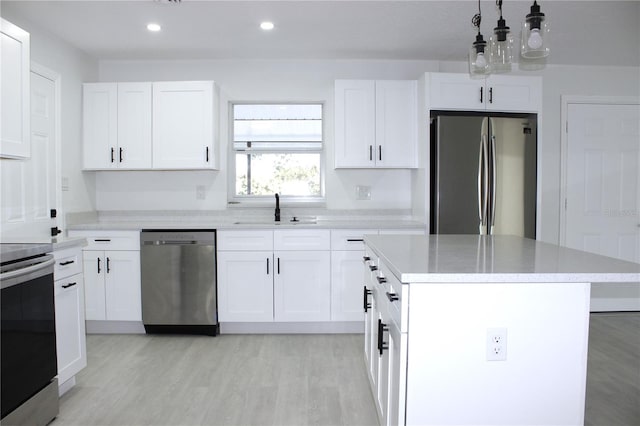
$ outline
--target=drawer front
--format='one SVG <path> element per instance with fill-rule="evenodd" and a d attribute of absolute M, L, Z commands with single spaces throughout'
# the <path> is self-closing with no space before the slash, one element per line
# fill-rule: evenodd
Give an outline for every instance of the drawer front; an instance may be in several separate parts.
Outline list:
<path fill-rule="evenodd" d="M 82 247 L 74 247 L 61 250 L 54 251 L 53 255 L 55 260 L 54 271 L 54 280 L 59 280 L 82 272 Z"/>
<path fill-rule="evenodd" d="M 292 251 L 307 250 L 330 250 L 330 230 L 276 230 L 274 233 L 274 250 Z"/>
<path fill-rule="evenodd" d="M 401 332 L 407 332 L 408 316 L 408 284 L 403 285 L 390 271 L 384 264 L 380 264 L 378 274 L 381 278 L 381 293 L 388 305 L 388 312 L 400 329 Z"/>
<path fill-rule="evenodd" d="M 222 230 L 217 232 L 217 244 L 218 250 L 225 251 L 273 251 L 273 231 L 269 230 L 240 230 L 228 231 Z"/>
<path fill-rule="evenodd" d="M 129 250 L 139 251 L 140 247 L 140 231 L 69 231 L 69 236 L 85 237 L 87 241 L 87 246 L 84 247 L 84 250 Z"/>
<path fill-rule="evenodd" d="M 339 229 L 331 231 L 331 250 L 347 250 L 360 251 L 364 250 L 364 246 L 363 235 L 378 235 L 378 229 Z"/>

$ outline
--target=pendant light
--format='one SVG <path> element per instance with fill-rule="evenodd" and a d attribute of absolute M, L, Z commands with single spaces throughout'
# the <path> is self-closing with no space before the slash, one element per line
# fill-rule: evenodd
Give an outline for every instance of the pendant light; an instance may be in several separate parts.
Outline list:
<path fill-rule="evenodd" d="M 502 15 L 502 0 L 496 0 L 496 6 L 498 7 L 500 15 L 496 26 L 490 40 L 490 59 L 492 72 L 497 73 L 502 73 L 511 71 L 512 64 L 513 60 L 514 40 L 509 28 L 506 24 L 506 22 Z"/>
<path fill-rule="evenodd" d="M 489 55 L 484 55 L 489 53 L 487 47 L 487 43 L 484 39 L 480 31 L 481 17 L 480 0 L 478 0 L 478 14 L 474 15 L 472 19 L 472 23 L 475 28 L 477 28 L 477 35 L 470 49 L 468 58 L 469 64 L 469 70 L 471 78 L 485 78 L 491 73 L 491 67 Z"/>
<path fill-rule="evenodd" d="M 522 26 L 521 49 L 521 54 L 523 58 L 532 59 L 543 58 L 548 56 L 550 51 L 548 37 L 549 29 L 545 18 L 545 14 L 541 12 L 536 0 L 534 2 L 530 9 L 530 13 L 527 14 Z"/>

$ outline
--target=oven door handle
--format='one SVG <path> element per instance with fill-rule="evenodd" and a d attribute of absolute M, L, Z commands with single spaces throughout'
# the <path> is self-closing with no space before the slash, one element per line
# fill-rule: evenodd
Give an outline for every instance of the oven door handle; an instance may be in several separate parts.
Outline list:
<path fill-rule="evenodd" d="M 22 281 L 16 279 L 24 276 L 35 275 L 29 278 L 36 278 L 46 274 L 36 274 L 36 273 L 53 265 L 54 265 L 55 261 L 54 257 L 52 255 L 48 255 L 43 257 L 44 261 L 27 267 L 7 272 L 0 275 L 0 280 L 2 280 L 2 288 L 10 287 L 21 282 Z"/>

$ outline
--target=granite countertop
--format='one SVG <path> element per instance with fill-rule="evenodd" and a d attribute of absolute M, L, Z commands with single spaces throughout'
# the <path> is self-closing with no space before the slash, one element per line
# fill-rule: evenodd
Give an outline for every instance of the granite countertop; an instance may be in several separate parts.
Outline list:
<path fill-rule="evenodd" d="M 365 236 L 365 242 L 400 281 L 404 283 L 503 282 L 640 282 L 640 264 L 588 253 L 534 240 L 511 236 L 441 235 L 421 236 Z"/>

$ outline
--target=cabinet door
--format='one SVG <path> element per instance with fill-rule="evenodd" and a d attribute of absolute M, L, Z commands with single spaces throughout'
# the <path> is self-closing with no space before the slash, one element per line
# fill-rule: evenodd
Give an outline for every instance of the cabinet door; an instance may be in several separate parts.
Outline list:
<path fill-rule="evenodd" d="M 55 282 L 55 309 L 58 376 L 59 384 L 62 384 L 75 375 L 86 366 L 86 339 L 85 334 L 84 283 L 82 274 L 77 274 Z"/>
<path fill-rule="evenodd" d="M 362 321 L 364 317 L 363 312 L 363 258 L 364 250 L 360 251 L 335 251 L 331 252 L 331 321 Z"/>
<path fill-rule="evenodd" d="M 220 322 L 273 322 L 273 275 L 274 271 L 273 252 L 269 251 L 243 252 L 237 251 L 219 251 L 217 255 L 218 295 L 218 317 Z"/>
<path fill-rule="evenodd" d="M 138 251 L 105 251 L 105 261 L 104 269 L 105 283 L 106 315 L 106 320 L 133 321 L 142 321 L 141 304 L 140 256 Z"/>
<path fill-rule="evenodd" d="M 83 168 L 88 169 L 106 169 L 118 167 L 117 159 L 117 87 L 117 83 L 85 83 L 83 87 Z"/>
<path fill-rule="evenodd" d="M 28 158 L 30 154 L 30 34 L 2 18 L 0 29 L 0 92 L 2 92 L 0 109 L 1 113 L 0 150 L 0 157 L 11 158 Z"/>
<path fill-rule="evenodd" d="M 417 167 L 417 130 L 418 126 L 417 103 L 417 82 L 412 80 L 402 80 L 398 81 L 376 81 L 376 111 L 375 118 L 376 140 L 376 167 L 393 168 L 408 168 Z"/>
<path fill-rule="evenodd" d="M 405 420 L 406 380 L 407 351 L 407 334 L 399 332 L 398 328 L 394 326 L 390 326 L 388 341 L 389 370 L 388 393 L 387 425 L 405 425 Z"/>
<path fill-rule="evenodd" d="M 330 317 L 330 251 L 279 251 L 275 253 L 276 272 L 274 280 L 274 321 L 328 321 Z"/>
<path fill-rule="evenodd" d="M 380 342 L 382 345 L 382 350 L 377 352 L 378 360 L 376 398 L 376 405 L 378 410 L 382 425 L 388 425 L 389 371 L 389 335 L 388 331 L 390 326 L 388 317 L 379 311 L 378 320 L 378 331 Z"/>
<path fill-rule="evenodd" d="M 486 100 L 486 109 L 496 111 L 511 111 L 538 112 L 541 106 L 541 79 L 537 77 L 505 76 L 494 76 L 487 79 L 486 84 L 487 95 Z"/>
<path fill-rule="evenodd" d="M 371 80 L 336 80 L 335 85 L 335 168 L 369 168 L 375 166 L 375 82 Z"/>
<path fill-rule="evenodd" d="M 441 109 L 448 110 L 469 110 L 484 111 L 486 95 L 484 86 L 486 81 L 471 79 L 467 74 L 457 73 L 429 73 L 430 83 L 427 90 L 428 109 L 435 110 Z"/>
<path fill-rule="evenodd" d="M 151 83 L 117 83 L 117 137 L 118 147 L 116 155 L 116 163 L 119 168 L 132 169 L 138 169 L 151 168 L 152 138 L 152 111 Z"/>
<path fill-rule="evenodd" d="M 168 169 L 214 168 L 214 83 L 205 81 L 192 81 L 188 82 L 163 82 L 153 83 L 153 168 Z"/>
<path fill-rule="evenodd" d="M 105 295 L 105 265 L 104 252 L 100 251 L 83 251 L 83 266 L 85 286 L 85 306 L 86 320 L 106 320 Z"/>

